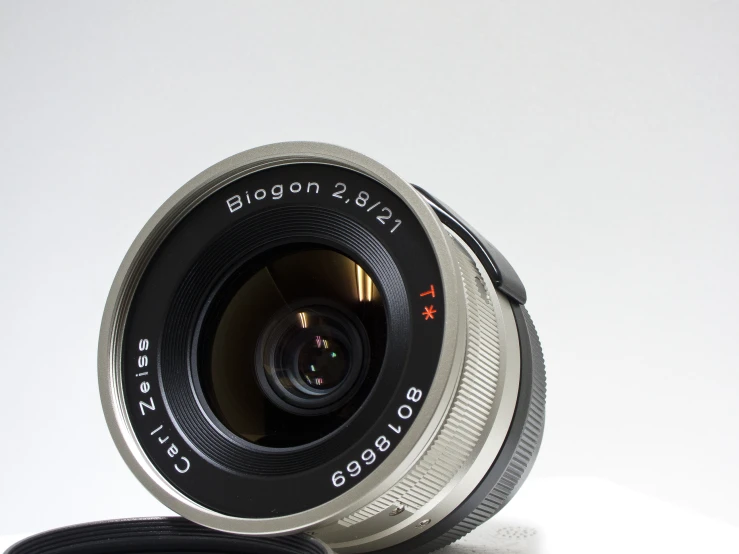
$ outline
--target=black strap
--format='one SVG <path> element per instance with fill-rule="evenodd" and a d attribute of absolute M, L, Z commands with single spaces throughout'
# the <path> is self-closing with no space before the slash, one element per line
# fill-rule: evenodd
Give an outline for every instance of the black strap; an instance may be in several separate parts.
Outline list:
<path fill-rule="evenodd" d="M 38 534 L 17 543 L 9 548 L 5 554 L 133 554 L 168 553 L 209 554 L 331 554 L 331 550 L 320 542 L 306 535 L 299 535 L 283 537 L 258 537 L 229 534 L 202 527 L 179 517 L 103 521 L 61 528 Z"/>

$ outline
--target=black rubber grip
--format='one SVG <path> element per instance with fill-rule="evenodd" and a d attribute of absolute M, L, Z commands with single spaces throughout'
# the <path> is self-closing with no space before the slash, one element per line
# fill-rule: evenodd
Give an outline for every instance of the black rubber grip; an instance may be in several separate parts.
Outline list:
<path fill-rule="evenodd" d="M 104 521 L 61 528 L 41 533 L 21 541 L 10 547 L 4 554 L 139 554 L 162 553 L 215 554 L 331 554 L 331 550 L 320 542 L 306 535 L 298 535 L 283 537 L 257 537 L 229 534 L 202 527 L 179 517 Z"/>

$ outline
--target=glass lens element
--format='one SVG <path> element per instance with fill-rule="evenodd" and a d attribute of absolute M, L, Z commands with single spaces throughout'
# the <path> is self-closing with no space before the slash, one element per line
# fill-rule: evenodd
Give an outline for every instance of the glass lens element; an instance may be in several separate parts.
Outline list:
<path fill-rule="evenodd" d="M 277 448 L 298 446 L 318 440 L 334 431 L 351 418 L 367 397 L 379 373 L 384 355 L 386 336 L 386 318 L 382 295 L 365 269 L 347 256 L 326 248 L 302 244 L 272 250 L 238 269 L 216 292 L 205 315 L 198 338 L 198 379 L 207 403 L 222 424 L 233 433 L 255 444 Z"/>
<path fill-rule="evenodd" d="M 344 381 L 349 367 L 352 361 L 347 347 L 337 334 L 328 333 L 315 335 L 315 341 L 312 334 L 305 338 L 297 358 L 297 366 L 299 375 L 305 384 L 315 390 L 323 391 L 332 389 Z"/>
<path fill-rule="evenodd" d="M 258 380 L 264 392 L 277 405 L 289 411 L 306 415 L 318 415 L 316 410 L 347 400 L 346 396 L 363 373 L 368 340 L 361 321 L 348 310 L 326 299 L 305 299 L 299 307 L 282 314 L 278 312 L 262 335 L 257 347 L 256 371 Z"/>

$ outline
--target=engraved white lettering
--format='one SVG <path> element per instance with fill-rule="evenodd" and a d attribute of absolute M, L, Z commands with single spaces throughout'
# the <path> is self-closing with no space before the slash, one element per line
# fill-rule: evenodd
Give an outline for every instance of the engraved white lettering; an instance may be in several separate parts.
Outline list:
<path fill-rule="evenodd" d="M 228 207 L 231 213 L 232 213 L 242 208 L 243 204 L 241 199 L 239 195 L 235 195 L 226 201 Z"/>
<path fill-rule="evenodd" d="M 146 415 L 145 409 L 152 410 L 150 411 L 155 411 L 155 406 L 153 397 L 150 397 L 149 402 L 149 403 L 142 401 L 139 402 L 140 407 L 142 415 Z"/>
<path fill-rule="evenodd" d="M 186 473 L 190 468 L 190 464 L 189 460 L 185 457 L 181 457 L 180 460 L 181 464 L 185 466 L 182 468 L 177 464 L 174 466 L 176 470 L 180 473 Z"/>

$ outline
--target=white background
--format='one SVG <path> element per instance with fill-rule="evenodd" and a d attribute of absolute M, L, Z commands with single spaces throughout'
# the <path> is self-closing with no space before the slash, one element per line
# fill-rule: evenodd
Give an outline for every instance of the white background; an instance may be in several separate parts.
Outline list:
<path fill-rule="evenodd" d="M 540 331 L 548 367 L 549 395 L 545 442 L 527 489 L 566 476 L 595 477 L 730 524 L 739 525 L 738 371 L 737 366 L 739 229 L 739 2 L 727 1 L 564 1 L 556 2 L 126 2 L 0 2 L 0 294 L 0 533 L 19 533 L 102 518 L 166 513 L 128 472 L 108 436 L 99 405 L 96 375 L 97 335 L 104 302 L 119 262 L 139 229 L 165 198 L 202 169 L 237 151 L 279 140 L 315 140 L 336 143 L 368 154 L 449 203 L 505 253 L 528 287 L 530 311 Z"/>

